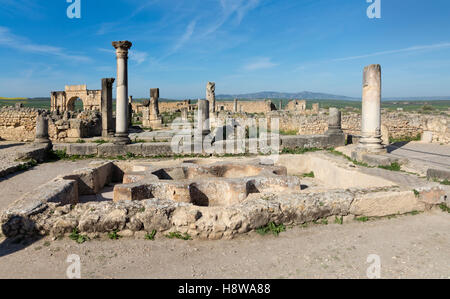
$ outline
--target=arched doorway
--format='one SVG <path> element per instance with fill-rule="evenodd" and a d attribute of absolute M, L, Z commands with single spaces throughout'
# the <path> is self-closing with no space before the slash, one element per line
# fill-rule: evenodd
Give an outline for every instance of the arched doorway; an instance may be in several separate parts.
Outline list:
<path fill-rule="evenodd" d="M 67 103 L 67 110 L 70 111 L 77 111 L 81 110 L 82 111 L 84 110 L 83 105 L 83 101 L 79 97 L 73 96 L 75 97 L 70 98 Z"/>

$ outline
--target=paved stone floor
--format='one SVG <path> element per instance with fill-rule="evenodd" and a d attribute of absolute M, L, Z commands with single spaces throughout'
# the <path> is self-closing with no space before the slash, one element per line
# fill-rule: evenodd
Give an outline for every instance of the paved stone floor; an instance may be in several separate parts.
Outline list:
<path fill-rule="evenodd" d="M 410 167 L 414 167 L 419 169 L 422 171 L 429 168 L 445 169 L 450 170 L 450 145 L 430 144 L 418 142 L 410 142 L 404 145 L 400 144 L 392 145 L 388 147 L 388 152 L 393 156 L 401 158 L 406 158 L 410 160 Z"/>

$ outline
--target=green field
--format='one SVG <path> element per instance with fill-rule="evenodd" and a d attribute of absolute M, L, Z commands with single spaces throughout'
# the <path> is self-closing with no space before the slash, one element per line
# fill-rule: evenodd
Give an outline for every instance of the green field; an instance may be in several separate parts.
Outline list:
<path fill-rule="evenodd" d="M 395 111 L 399 108 L 403 108 L 404 111 L 414 111 L 426 114 L 436 114 L 443 113 L 450 108 L 450 100 L 435 100 L 431 101 L 383 101 L 381 107 L 391 111 Z M 0 107 L 5 106 L 13 106 L 17 103 L 22 103 L 24 107 L 46 109 L 50 109 L 50 98 L 4 98 L 0 97 Z M 361 110 L 361 101 L 329 100 L 323 99 L 325 100 L 307 100 L 307 108 L 311 109 L 313 103 L 320 103 L 321 108 L 337 107 L 345 111 L 349 111 L 354 110 L 354 111 Z M 281 100 L 284 108 L 290 100 L 288 99 L 272 99 L 272 101 L 278 108 Z M 82 105 L 81 101 L 77 101 L 75 105 L 76 109 L 82 109 Z M 135 99 L 135 101 L 140 102 L 145 99 Z M 252 101 L 250 100 L 240 99 L 240 101 Z M 164 102 L 168 100 L 160 100 Z M 194 104 L 197 101 L 193 101 Z"/>

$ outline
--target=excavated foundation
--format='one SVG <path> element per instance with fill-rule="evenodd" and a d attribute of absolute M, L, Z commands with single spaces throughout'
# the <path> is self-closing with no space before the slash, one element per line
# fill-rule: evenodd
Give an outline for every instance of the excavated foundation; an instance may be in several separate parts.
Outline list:
<path fill-rule="evenodd" d="M 302 155 L 282 155 L 275 164 L 262 163 L 260 159 L 249 158 L 154 161 L 130 161 L 94 162 L 88 167 L 58 177 L 19 199 L 0 215 L 1 232 L 7 237 L 38 234 L 58 236 L 69 234 L 75 229 L 80 233 L 92 235 L 117 231 L 121 234 L 129 236 L 142 232 L 164 234 L 175 232 L 186 234 L 193 238 L 210 240 L 229 238 L 255 230 L 270 223 L 295 225 L 330 217 L 357 216 L 377 217 L 425 210 L 446 200 L 443 190 L 424 181 L 418 185 L 410 186 L 368 173 L 365 169 L 349 164 L 347 160 L 325 153 L 313 153 Z"/>

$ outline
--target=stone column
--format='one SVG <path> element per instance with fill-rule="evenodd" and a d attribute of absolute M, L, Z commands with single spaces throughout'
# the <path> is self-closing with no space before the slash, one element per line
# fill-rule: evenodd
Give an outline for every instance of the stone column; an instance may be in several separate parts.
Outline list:
<path fill-rule="evenodd" d="M 209 101 L 207 100 L 199 100 L 198 103 L 198 124 L 197 128 L 199 133 L 203 136 L 210 134 L 210 112 Z"/>
<path fill-rule="evenodd" d="M 328 131 L 325 133 L 329 135 L 334 134 L 343 134 L 343 133 L 341 125 L 341 112 L 339 109 L 335 108 L 330 108 L 329 111 L 329 120 Z"/>
<path fill-rule="evenodd" d="M 102 81 L 101 104 L 102 122 L 102 137 L 106 138 L 114 136 L 113 110 L 112 88 L 115 80 L 114 78 L 103 78 Z"/>
<path fill-rule="evenodd" d="M 37 116 L 36 125 L 36 132 L 35 139 L 34 143 L 51 143 L 51 140 L 49 139 L 48 126 L 48 119 L 46 115 L 44 114 L 40 114 Z"/>
<path fill-rule="evenodd" d="M 382 144 L 381 133 L 381 65 L 369 65 L 364 68 L 363 83 L 362 106 L 362 114 L 361 137 L 358 149 L 367 152 L 382 152 L 384 148 Z"/>
<path fill-rule="evenodd" d="M 116 50 L 117 62 L 117 85 L 116 108 L 116 123 L 115 144 L 129 144 L 131 141 L 128 136 L 128 68 L 127 64 L 128 60 L 128 51 L 131 47 L 132 43 L 128 41 L 118 41 L 111 43 Z"/>
<path fill-rule="evenodd" d="M 238 99 L 234 99 L 234 103 L 233 108 L 234 113 L 238 113 Z"/>
<path fill-rule="evenodd" d="M 160 115 L 159 110 L 159 88 L 153 88 L 151 89 L 150 90 L 150 103 L 152 111 L 152 113 L 155 119 L 158 119 L 159 115 Z"/>
<path fill-rule="evenodd" d="M 216 107 L 215 90 L 215 83 L 213 82 L 209 82 L 207 83 L 206 94 L 206 99 L 209 103 L 209 107 L 211 112 L 213 113 L 216 111 Z"/>
<path fill-rule="evenodd" d="M 128 103 L 127 111 L 128 113 L 128 126 L 130 127 L 132 126 L 132 122 L 133 108 L 132 110 L 133 97 L 131 96 L 129 96 Z"/>
<path fill-rule="evenodd" d="M 183 122 L 188 122 L 188 108 L 183 108 L 181 111 L 181 118 Z"/>

